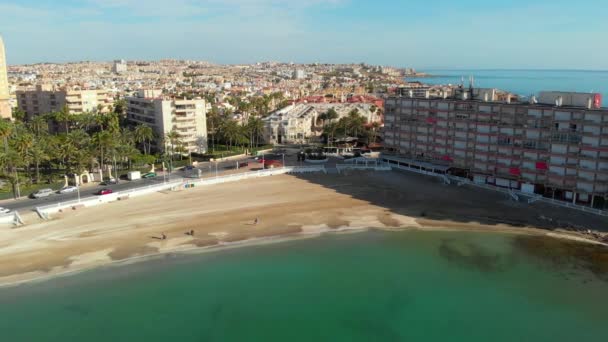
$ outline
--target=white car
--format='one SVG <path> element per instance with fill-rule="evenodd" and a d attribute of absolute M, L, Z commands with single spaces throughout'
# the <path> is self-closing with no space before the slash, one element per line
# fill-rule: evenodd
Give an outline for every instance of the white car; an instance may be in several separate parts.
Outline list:
<path fill-rule="evenodd" d="M 0 207 L 0 214 L 6 214 L 10 213 L 11 210 L 3 207 Z"/>
<path fill-rule="evenodd" d="M 45 188 L 47 189 L 41 189 L 31 194 L 31 197 L 34 198 L 38 198 L 47 197 L 52 195 L 56 192 L 49 188 Z"/>
<path fill-rule="evenodd" d="M 60 190 L 59 191 L 60 194 L 71 193 L 76 191 L 79 189 L 75 186 L 68 186 L 66 187 L 65 187 Z"/>

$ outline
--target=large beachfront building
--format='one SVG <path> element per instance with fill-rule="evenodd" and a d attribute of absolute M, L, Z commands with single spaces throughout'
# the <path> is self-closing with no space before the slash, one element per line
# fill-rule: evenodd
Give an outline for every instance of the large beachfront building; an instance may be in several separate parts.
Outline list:
<path fill-rule="evenodd" d="M 0 35 L 0 119 L 10 119 L 12 116 L 12 112 L 10 104 L 9 84 L 8 83 L 7 68 L 5 55 L 5 51 L 3 41 Z"/>
<path fill-rule="evenodd" d="M 458 88 L 437 98 L 429 96 L 418 97 L 409 95 L 388 97 L 386 101 L 385 124 L 383 132 L 385 146 L 395 152 L 404 163 L 410 163 L 415 167 L 433 168 L 466 176 L 479 183 L 486 183 L 572 202 L 602 208 L 608 207 L 608 108 L 601 108 L 601 98 L 600 94 L 552 92 L 545 92 L 524 102 L 519 102 L 515 96 L 499 92 L 495 89 L 474 89 Z"/>
<path fill-rule="evenodd" d="M 302 103 L 288 106 L 272 113 L 267 117 L 263 119 L 264 129 L 263 137 L 264 141 L 270 144 L 306 143 L 318 140 L 322 132 L 325 122 L 319 119 L 320 115 L 327 112 L 331 109 L 335 110 L 338 116 L 334 121 L 346 116 L 353 111 L 355 111 L 369 122 L 380 122 L 382 119 L 378 112 L 372 110 L 375 105 L 368 103 Z"/>
<path fill-rule="evenodd" d="M 19 108 L 24 111 L 29 119 L 39 115 L 60 111 L 64 108 L 67 108 L 70 114 L 77 114 L 86 112 L 105 113 L 112 111 L 114 100 L 112 94 L 105 90 L 96 89 L 92 90 L 73 88 L 57 88 L 51 85 L 45 84 L 43 85 L 38 85 L 34 88 L 18 89 L 16 93 Z"/>
<path fill-rule="evenodd" d="M 127 117 L 130 122 L 135 125 L 144 124 L 153 128 L 157 137 L 155 144 L 158 151 L 167 148 L 160 143 L 164 140 L 167 145 L 168 143 L 167 135 L 172 131 L 176 131 L 179 135 L 185 151 L 190 152 L 206 153 L 207 147 L 206 106 L 205 100 L 201 99 L 182 99 L 163 96 L 161 90 L 141 90 L 134 96 L 126 98 L 127 106 Z"/>

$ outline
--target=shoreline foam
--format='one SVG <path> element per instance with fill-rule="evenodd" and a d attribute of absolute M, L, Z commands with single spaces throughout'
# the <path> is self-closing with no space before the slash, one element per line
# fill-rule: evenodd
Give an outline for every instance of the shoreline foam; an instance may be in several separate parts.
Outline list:
<path fill-rule="evenodd" d="M 201 247 L 196 246 L 187 248 L 177 249 L 155 253 L 130 257 L 123 259 L 111 259 L 105 262 L 78 267 L 60 272 L 43 274 L 37 277 L 20 279 L 13 282 L 4 282 L 0 277 L 0 289 L 47 282 L 54 279 L 72 276 L 93 270 L 127 266 L 139 263 L 147 262 L 170 255 L 184 256 L 218 252 L 241 248 L 256 247 L 301 240 L 314 239 L 330 234 L 345 234 L 362 233 L 376 230 L 390 232 L 420 231 L 425 232 L 468 232 L 509 235 L 536 236 L 554 239 L 571 241 L 586 244 L 592 244 L 608 247 L 607 244 L 566 234 L 554 233 L 541 229 L 529 227 L 520 228 L 516 227 L 493 228 L 472 226 L 459 228 L 451 227 L 424 226 L 406 227 L 351 227 L 345 226 L 334 229 L 330 228 L 321 228 L 314 230 L 263 237 L 227 242 L 221 242 L 217 244 Z M 26 274 L 15 274 L 17 278 Z"/>

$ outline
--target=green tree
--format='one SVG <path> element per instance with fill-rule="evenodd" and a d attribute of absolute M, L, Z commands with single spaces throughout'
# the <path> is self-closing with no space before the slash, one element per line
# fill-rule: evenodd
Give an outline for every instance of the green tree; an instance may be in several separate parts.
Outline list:
<path fill-rule="evenodd" d="M 18 122 L 23 122 L 25 121 L 27 116 L 25 111 L 24 111 L 20 108 L 14 108 L 12 111 L 12 115 L 13 119 Z"/>
<path fill-rule="evenodd" d="M 166 134 L 166 141 L 168 141 L 170 146 L 170 157 L 172 161 L 176 150 L 176 147 L 180 145 L 181 143 L 181 137 L 178 131 L 175 129 Z"/>
<path fill-rule="evenodd" d="M 113 113 L 117 114 L 119 116 L 125 116 L 126 114 L 127 105 L 126 100 L 122 99 L 118 100 L 117 99 L 114 103 Z"/>
<path fill-rule="evenodd" d="M 224 120 L 219 128 L 219 132 L 223 141 L 231 148 L 232 148 L 234 142 L 236 142 L 239 140 L 239 136 L 242 132 L 237 122 L 231 119 L 226 119 L 228 120 Z"/>
<path fill-rule="evenodd" d="M 48 133 L 49 128 L 48 119 L 46 116 L 35 116 L 34 118 L 27 123 L 30 131 L 37 137 L 39 137 Z"/>
<path fill-rule="evenodd" d="M 216 106 L 212 106 L 211 110 L 207 114 L 206 118 L 207 122 L 208 134 L 211 139 L 212 151 L 215 152 L 215 143 L 217 139 L 217 130 L 221 123 L 219 108 Z"/>
<path fill-rule="evenodd" d="M 70 124 L 72 120 L 72 116 L 69 111 L 69 110 L 66 104 L 59 112 L 55 112 L 54 114 L 54 118 L 56 122 L 63 125 L 64 127 L 64 131 L 67 133 L 71 132 L 70 131 Z"/>
<path fill-rule="evenodd" d="M 246 132 L 246 136 L 247 136 L 250 149 L 258 146 L 260 137 L 262 137 L 264 127 L 261 119 L 257 117 L 250 116 L 245 127 Z"/>
<path fill-rule="evenodd" d="M 17 135 L 13 139 L 13 143 L 14 149 L 18 154 L 22 161 L 21 164 L 27 168 L 27 172 L 29 175 L 29 167 L 31 159 L 30 151 L 33 146 L 34 142 L 33 136 L 29 133 L 22 133 Z"/>
<path fill-rule="evenodd" d="M 114 136 L 111 132 L 107 131 L 102 131 L 95 134 L 92 141 L 96 148 L 98 158 L 100 167 L 103 170 L 105 170 L 105 164 L 107 160 L 110 151 L 114 146 L 115 141 Z"/>
<path fill-rule="evenodd" d="M 135 128 L 134 133 L 134 142 L 143 144 L 144 155 L 150 154 L 151 144 L 152 140 L 154 137 L 154 133 L 153 129 L 149 126 L 144 124 L 140 124 Z"/>

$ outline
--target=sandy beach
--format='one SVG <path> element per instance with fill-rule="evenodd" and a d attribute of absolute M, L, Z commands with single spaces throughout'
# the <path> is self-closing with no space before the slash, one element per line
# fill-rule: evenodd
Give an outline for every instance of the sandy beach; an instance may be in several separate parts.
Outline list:
<path fill-rule="evenodd" d="M 27 226 L 0 229 L 0 285 L 14 284 L 78 271 L 112 263 L 164 253 L 211 249 L 243 243 L 257 243 L 271 237 L 315 236 L 323 232 L 372 228 L 385 229 L 462 229 L 544 235 L 594 242 L 581 235 L 567 232 L 560 228 L 572 226 L 596 230 L 608 230 L 608 219 L 540 204 L 529 206 L 511 201 L 502 194 L 463 187 L 447 186 L 431 178 L 392 172 L 354 172 L 349 174 L 336 175 L 314 174 L 302 176 L 283 175 L 172 192 L 159 193 L 91 208 L 69 211 L 56 215 L 49 221 L 40 221 L 33 213 L 25 215 Z M 162 233 L 166 234 L 167 240 L 161 240 Z M 185 233 L 194 230 L 194 237 Z M 260 222 L 254 224 L 256 216 Z"/>

